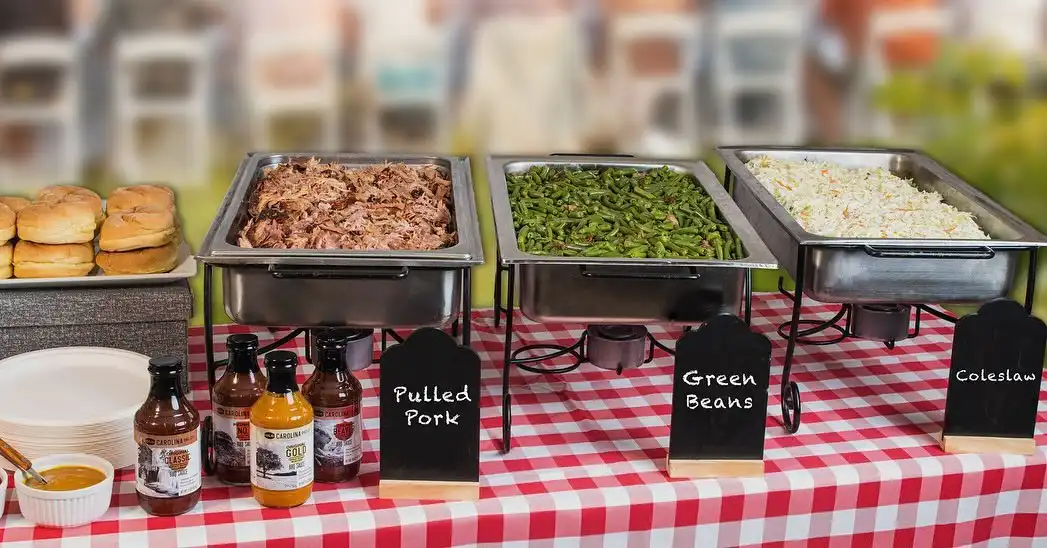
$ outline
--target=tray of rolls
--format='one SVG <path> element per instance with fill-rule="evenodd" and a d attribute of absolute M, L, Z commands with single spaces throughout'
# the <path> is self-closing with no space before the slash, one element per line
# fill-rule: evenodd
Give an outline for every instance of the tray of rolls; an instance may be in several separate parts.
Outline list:
<path fill-rule="evenodd" d="M 182 239 L 173 192 L 168 188 L 156 185 L 127 186 L 116 189 L 105 200 L 93 191 L 82 187 L 62 185 L 45 187 L 32 199 L 20 197 L 0 197 L 0 288 L 25 288 L 162 284 L 196 276 L 196 263 L 189 247 Z"/>

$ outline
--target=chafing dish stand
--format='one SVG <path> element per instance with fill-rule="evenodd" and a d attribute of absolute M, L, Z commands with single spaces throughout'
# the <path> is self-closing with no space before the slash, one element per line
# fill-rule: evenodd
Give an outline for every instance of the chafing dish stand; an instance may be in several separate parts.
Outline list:
<path fill-rule="evenodd" d="M 751 342 L 752 268 L 775 269 L 778 263 L 708 167 L 700 162 L 638 159 L 630 156 L 593 156 L 558 154 L 547 157 L 490 157 L 487 163 L 498 243 L 495 279 L 495 327 L 500 326 L 504 314 L 504 347 L 502 377 L 502 453 L 508 453 L 512 448 L 510 375 L 513 365 L 531 373 L 557 375 L 573 371 L 586 362 L 618 373 L 653 361 L 657 349 L 680 359 L 676 351 L 686 340 L 691 347 L 711 339 L 723 344 L 714 354 L 722 357 L 724 348 L 763 348 Z M 538 165 L 570 169 L 614 167 L 648 170 L 664 167 L 689 174 L 714 201 L 719 216 L 741 240 L 748 256 L 740 260 L 688 259 L 641 259 L 539 256 L 524 252 L 518 247 L 505 176 Z M 718 459 L 731 459 L 745 453 L 739 472 L 708 471 L 709 454 L 725 450 L 723 446 L 694 449 L 681 438 L 675 461 L 672 442 L 667 472 L 675 477 L 698 477 L 689 474 L 738 475 L 762 475 L 763 430 L 766 404 L 758 417 L 739 414 L 739 422 L 755 426 L 749 437 L 755 445 Z M 518 296 L 520 311 L 531 320 L 575 322 L 589 324 L 579 339 L 568 346 L 544 343 L 526 345 L 514 349 L 514 307 Z M 657 323 L 679 325 L 684 332 L 675 349 L 658 340 L 643 326 Z M 736 361 L 726 367 L 745 365 L 756 373 L 752 377 L 766 379 L 769 372 L 770 344 L 765 355 L 747 353 L 751 358 Z M 674 381 L 674 417 L 688 390 L 679 378 Z M 688 431 L 703 431 L 701 410 L 686 422 Z M 537 364 L 566 357 L 574 358 L 567 366 L 543 367 Z M 705 372 L 712 371 L 728 362 L 711 358 L 700 366 Z M 682 377 L 685 368 L 698 367 L 691 352 L 688 364 L 675 364 Z M 766 381 L 759 395 L 766 401 Z"/>
<path fill-rule="evenodd" d="M 785 429 L 796 434 L 801 424 L 800 388 L 790 377 L 796 344 L 831 345 L 852 337 L 880 340 L 890 350 L 898 341 L 918 336 L 923 313 L 954 324 L 963 319 L 926 303 L 976 303 L 997 300 L 1007 295 L 1021 254 L 1028 262 L 1024 304 L 1025 313 L 1033 314 L 1039 248 L 1046 245 L 1043 235 L 927 156 L 915 150 L 885 149 L 811 149 L 800 147 L 719 147 L 718 152 L 726 164 L 724 185 L 793 279 L 796 289 L 787 291 L 783 277 L 779 277 L 778 290 L 793 302 L 791 318 L 778 327 L 778 334 L 787 341 L 781 380 L 781 408 Z M 748 171 L 744 162 L 761 155 L 795 161 L 826 161 L 850 167 L 882 167 L 911 180 L 921 189 L 938 191 L 985 220 L 994 239 L 976 242 L 881 240 L 823 237 L 806 232 Z M 839 311 L 829 320 L 801 318 L 805 292 L 823 303 L 841 303 Z M 955 266 L 978 264 L 971 273 Z M 812 338 L 828 330 L 835 331 L 835 336 Z"/>

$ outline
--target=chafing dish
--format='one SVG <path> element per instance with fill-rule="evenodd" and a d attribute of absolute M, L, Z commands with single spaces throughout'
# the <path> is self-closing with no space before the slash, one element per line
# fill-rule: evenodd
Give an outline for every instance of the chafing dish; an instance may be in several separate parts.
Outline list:
<path fill-rule="evenodd" d="M 891 149 L 814 149 L 790 147 L 722 147 L 717 150 L 727 165 L 726 182 L 740 208 L 793 279 L 804 278 L 803 291 L 816 300 L 834 303 L 961 303 L 982 302 L 1007 295 L 1012 289 L 1021 253 L 1047 245 L 1047 239 L 1040 233 L 932 159 L 919 151 Z M 841 238 L 819 236 L 806 231 L 745 167 L 746 162 L 760 156 L 790 161 L 829 162 L 849 168 L 884 168 L 901 177 L 909 179 L 921 190 L 937 191 L 948 204 L 974 215 L 976 221 L 992 239 L 988 240 L 932 240 Z"/>
<path fill-rule="evenodd" d="M 743 298 L 743 286 L 746 269 L 776 269 L 778 263 L 705 163 L 591 156 L 539 157 L 492 156 L 487 163 L 501 265 L 519 269 L 519 303 L 523 314 L 534 321 L 627 324 L 641 324 L 661 322 L 696 323 L 722 312 L 738 314 Z M 748 256 L 741 260 L 689 259 L 646 259 L 543 256 L 523 252 L 518 247 L 505 175 L 525 171 L 533 166 L 587 169 L 595 167 L 625 167 L 646 170 L 667 166 L 675 171 L 689 173 L 713 199 L 721 217 L 741 239 Z"/>
<path fill-rule="evenodd" d="M 245 158 L 205 238 L 198 257 L 202 262 L 221 268 L 226 312 L 237 323 L 253 325 L 310 327 L 345 326 L 364 328 L 409 328 L 444 325 L 455 319 L 460 311 L 464 269 L 484 263 L 468 159 L 463 157 L 300 152 L 296 153 L 252 153 Z M 237 245 L 237 235 L 247 218 L 246 205 L 266 166 L 312 158 L 356 168 L 393 161 L 410 165 L 435 165 L 450 177 L 458 244 L 434 251 L 331 250 L 242 248 Z"/>

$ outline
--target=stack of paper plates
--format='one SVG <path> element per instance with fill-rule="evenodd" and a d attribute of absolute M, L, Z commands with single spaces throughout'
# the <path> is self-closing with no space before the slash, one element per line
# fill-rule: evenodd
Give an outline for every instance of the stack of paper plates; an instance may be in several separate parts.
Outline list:
<path fill-rule="evenodd" d="M 133 465 L 137 457 L 137 448 L 133 439 L 133 416 L 147 396 L 149 388 L 148 357 L 124 350 L 88 347 L 69 347 L 26 353 L 0 361 L 0 436 L 30 459 L 56 454 L 84 453 L 108 459 L 116 469 Z M 12 465 L 0 457 L 0 466 L 13 471 Z"/>

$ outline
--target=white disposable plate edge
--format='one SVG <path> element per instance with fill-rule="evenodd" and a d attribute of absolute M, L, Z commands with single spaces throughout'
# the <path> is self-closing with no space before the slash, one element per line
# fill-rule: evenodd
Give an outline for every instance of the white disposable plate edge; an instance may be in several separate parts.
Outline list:
<path fill-rule="evenodd" d="M 179 264 L 171 271 L 167 273 L 132 275 L 114 275 L 110 276 L 102 274 L 99 267 L 95 266 L 95 271 L 87 276 L 79 277 L 32 278 L 12 278 L 0 280 L 0 288 L 21 289 L 51 287 L 94 287 L 148 285 L 158 285 L 195 277 L 197 270 L 197 263 L 189 245 L 183 241 L 178 250 Z"/>
<path fill-rule="evenodd" d="M 146 366 L 150 357 L 134 352 L 120 349 L 101 347 L 79 347 L 71 346 L 33 351 L 10 357 L 0 361 L 0 368 L 9 367 L 12 363 L 47 355 L 73 351 L 82 353 L 116 354 L 126 358 L 140 359 L 144 362 L 141 371 L 145 376 L 149 375 Z M 123 419 L 129 416 L 133 416 L 141 404 L 136 404 L 130 407 L 122 409 L 110 415 L 90 421 L 82 421 L 20 420 L 15 421 L 4 419 L 8 423 L 16 423 L 20 425 L 32 427 L 52 427 L 67 428 L 112 422 Z M 143 393 L 143 402 L 145 397 Z"/>

